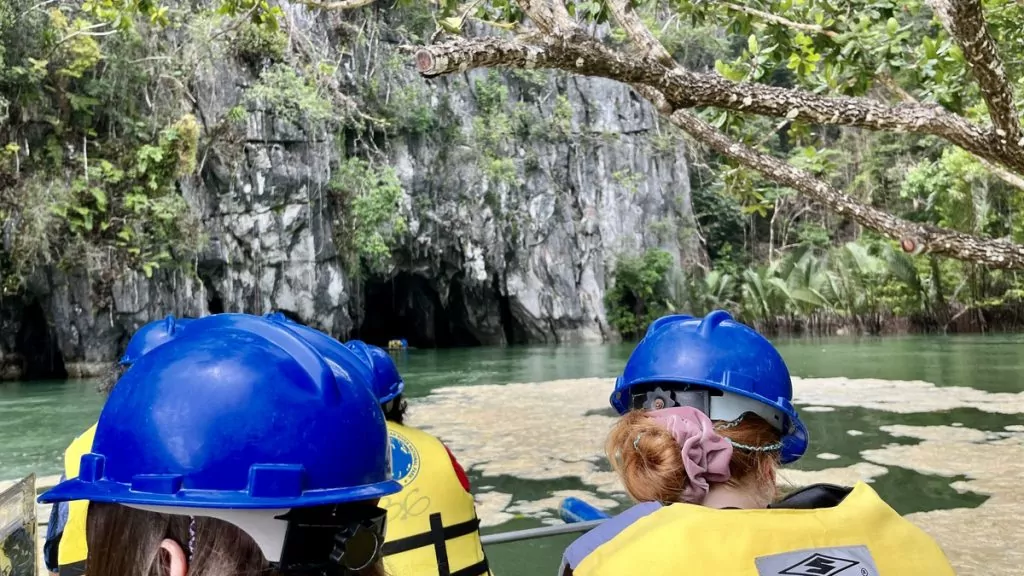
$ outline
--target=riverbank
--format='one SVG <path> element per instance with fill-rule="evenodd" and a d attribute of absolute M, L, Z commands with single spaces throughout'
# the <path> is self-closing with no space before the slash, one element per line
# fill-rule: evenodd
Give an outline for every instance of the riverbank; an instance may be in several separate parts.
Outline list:
<path fill-rule="evenodd" d="M 817 314 L 807 317 L 779 316 L 769 322 L 752 322 L 753 326 L 779 344 L 799 345 L 803 339 L 814 346 L 823 339 L 868 337 L 897 338 L 939 335 L 1024 334 L 1024 308 L 1013 304 L 976 310 L 962 309 L 941 317 L 917 315 L 913 316 L 899 316 L 884 314 L 852 320 L 829 314 Z M 99 378 L 108 374 L 117 357 L 105 361 L 68 361 L 59 357 L 59 366 L 52 367 L 56 375 L 50 380 Z M 24 362 L 19 354 L 12 352 L 4 354 L 0 351 L 0 382 L 20 381 L 25 372 Z M 565 344 L 561 348 L 570 349 L 588 346 L 619 346 L 624 351 L 623 361 L 636 342 L 616 340 L 602 344 Z M 494 350 L 490 347 L 464 347 L 441 349 L 424 349 L 416 352 L 473 354 L 481 350 Z M 512 351 L 544 349 L 545 345 L 524 345 L 505 348 Z"/>
<path fill-rule="evenodd" d="M 781 315 L 750 321 L 751 325 L 764 334 L 774 337 L 795 337 L 806 336 L 823 337 L 853 335 L 885 336 L 946 334 L 1024 333 L 1024 305 L 1015 302 L 991 306 L 966 306 L 956 303 L 930 313 L 896 314 L 886 310 L 856 315 L 852 317 L 839 315 L 831 311 L 818 311 L 807 316 Z"/>

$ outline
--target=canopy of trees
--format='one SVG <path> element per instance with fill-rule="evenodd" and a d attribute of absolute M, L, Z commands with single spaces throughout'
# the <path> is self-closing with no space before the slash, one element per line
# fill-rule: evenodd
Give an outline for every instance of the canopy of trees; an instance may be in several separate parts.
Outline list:
<path fill-rule="evenodd" d="M 528 19 L 532 26 L 518 38 L 483 37 L 424 47 L 416 55 L 418 68 L 426 78 L 477 67 L 551 68 L 629 83 L 683 131 L 745 170 L 790 189 L 863 226 L 900 241 L 907 252 L 929 252 L 998 267 L 1024 268 L 1024 247 L 1006 238 L 985 238 L 977 232 L 899 217 L 835 186 L 826 172 L 786 161 L 767 149 L 763 129 L 752 116 L 778 119 L 780 130 L 797 131 L 797 143 L 820 144 L 828 125 L 936 137 L 961 148 L 1017 184 L 1024 169 L 1024 138 L 1010 78 L 1020 78 L 1022 5 L 1008 0 L 990 2 L 986 10 L 978 0 L 816 2 L 812 1 L 694 2 L 672 0 L 667 2 L 529 0 L 516 2 L 495 0 L 477 13 L 488 17 L 495 8 L 504 19 Z M 735 59 L 715 62 L 715 71 L 696 71 L 680 62 L 658 37 L 678 25 L 699 26 L 711 23 L 747 45 Z M 631 47 L 600 40 L 587 24 L 613 20 Z M 1012 51 L 1009 70 L 1002 60 L 999 41 Z"/>

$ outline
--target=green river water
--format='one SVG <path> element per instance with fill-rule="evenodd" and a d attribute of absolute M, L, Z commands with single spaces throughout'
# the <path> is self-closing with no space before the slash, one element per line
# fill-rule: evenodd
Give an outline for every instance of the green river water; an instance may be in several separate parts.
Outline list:
<path fill-rule="evenodd" d="M 938 457 L 922 463 L 917 452 L 901 452 L 919 444 L 939 456 L 969 441 L 1006 459 L 1024 461 L 1024 441 L 1013 435 L 1024 431 L 1024 378 L 1024 335 L 779 340 L 778 344 L 795 377 L 822 379 L 838 378 L 895 381 L 863 392 L 863 403 L 847 398 L 831 402 L 824 391 L 800 408 L 811 432 L 812 450 L 793 468 L 824 473 L 856 465 L 884 466 L 885 471 L 873 478 L 873 487 L 902 514 L 980 506 L 1009 483 L 990 470 L 962 470 Z M 486 533 L 537 526 L 558 514 L 554 511 L 506 504 L 539 502 L 564 489 L 591 493 L 613 511 L 626 504 L 622 495 L 596 489 L 588 475 L 560 475 L 556 470 L 538 474 L 532 467 L 542 468 L 557 460 L 559 450 L 578 453 L 576 438 L 601 440 L 607 428 L 611 410 L 606 408 L 611 382 L 599 381 L 570 389 L 555 380 L 614 377 L 627 358 L 632 345 L 411 350 L 395 356 L 407 384 L 412 425 L 423 425 L 447 441 L 469 470 L 475 491 L 507 501 L 492 518 L 481 508 Z M 0 383 L 0 480 L 18 478 L 32 471 L 42 476 L 60 473 L 62 451 L 71 439 L 94 422 L 102 404 L 93 381 Z M 561 551 L 574 537 L 566 536 L 490 547 L 488 553 L 497 574 L 554 574 Z M 474 453 L 473 440 L 494 433 L 522 450 L 486 455 Z M 535 398 L 480 386 L 538 382 Z M 584 464 L 595 474 L 607 473 L 607 467 L 597 454 L 568 458 L 566 466 Z M 555 411 L 546 421 L 534 407 L 541 400 L 562 406 L 576 421 Z M 932 398 L 947 399 L 950 387 L 974 389 L 957 392 L 959 400 L 938 407 L 914 405 Z M 962 488 L 958 483 L 988 474 L 993 478 L 985 489 Z M 952 555 L 971 556 L 973 549 L 957 549 Z M 924 381 L 937 387 L 925 389 L 911 381 Z M 1019 564 L 991 574 L 1011 574 Z M 518 458 L 515 466 L 501 459 Z M 879 401 L 892 404 L 879 410 Z M 1002 495 L 1011 500 L 1021 493 Z M 1019 530 L 1019 516 L 1011 530 Z"/>

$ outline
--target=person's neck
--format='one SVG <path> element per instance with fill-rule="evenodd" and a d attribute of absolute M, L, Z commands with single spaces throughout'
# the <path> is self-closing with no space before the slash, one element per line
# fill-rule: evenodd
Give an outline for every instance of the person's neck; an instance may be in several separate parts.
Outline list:
<path fill-rule="evenodd" d="M 712 484 L 707 496 L 701 504 L 707 507 L 720 509 L 725 508 L 756 509 L 768 507 L 768 502 L 758 495 L 757 491 L 746 487 L 736 486 L 724 484 Z"/>

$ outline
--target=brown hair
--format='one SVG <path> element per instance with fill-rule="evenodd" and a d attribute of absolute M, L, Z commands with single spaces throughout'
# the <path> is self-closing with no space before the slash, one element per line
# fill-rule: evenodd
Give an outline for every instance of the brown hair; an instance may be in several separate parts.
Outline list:
<path fill-rule="evenodd" d="M 629 495 L 638 502 L 680 502 L 682 494 L 688 483 L 680 447 L 669 431 L 640 410 L 634 410 L 620 418 L 611 431 L 606 444 L 607 455 Z M 753 451 L 735 447 L 730 461 L 731 485 L 748 487 L 761 491 L 770 491 L 774 497 L 775 486 L 773 472 L 778 465 L 779 451 Z M 734 443 L 752 447 L 768 446 L 780 441 L 780 434 L 770 423 L 755 414 L 747 413 L 739 419 L 728 424 L 716 421 L 716 432 Z"/>
<path fill-rule="evenodd" d="M 97 387 L 97 391 L 104 396 L 109 396 L 117 382 L 127 369 L 118 362 L 114 362 L 107 367 L 99 377 L 99 383 Z"/>
<path fill-rule="evenodd" d="M 89 555 L 87 572 L 89 576 L 166 576 L 169 572 L 169 557 L 160 548 L 161 540 L 171 538 L 188 551 L 191 517 L 144 511 L 115 504 L 90 503 L 87 521 L 87 535 Z M 194 550 L 188 568 L 188 576 L 280 576 L 279 572 L 273 571 L 259 548 L 249 535 L 234 525 L 218 519 L 195 516 Z M 386 576 L 381 563 L 377 563 L 360 572 L 360 576 Z"/>

